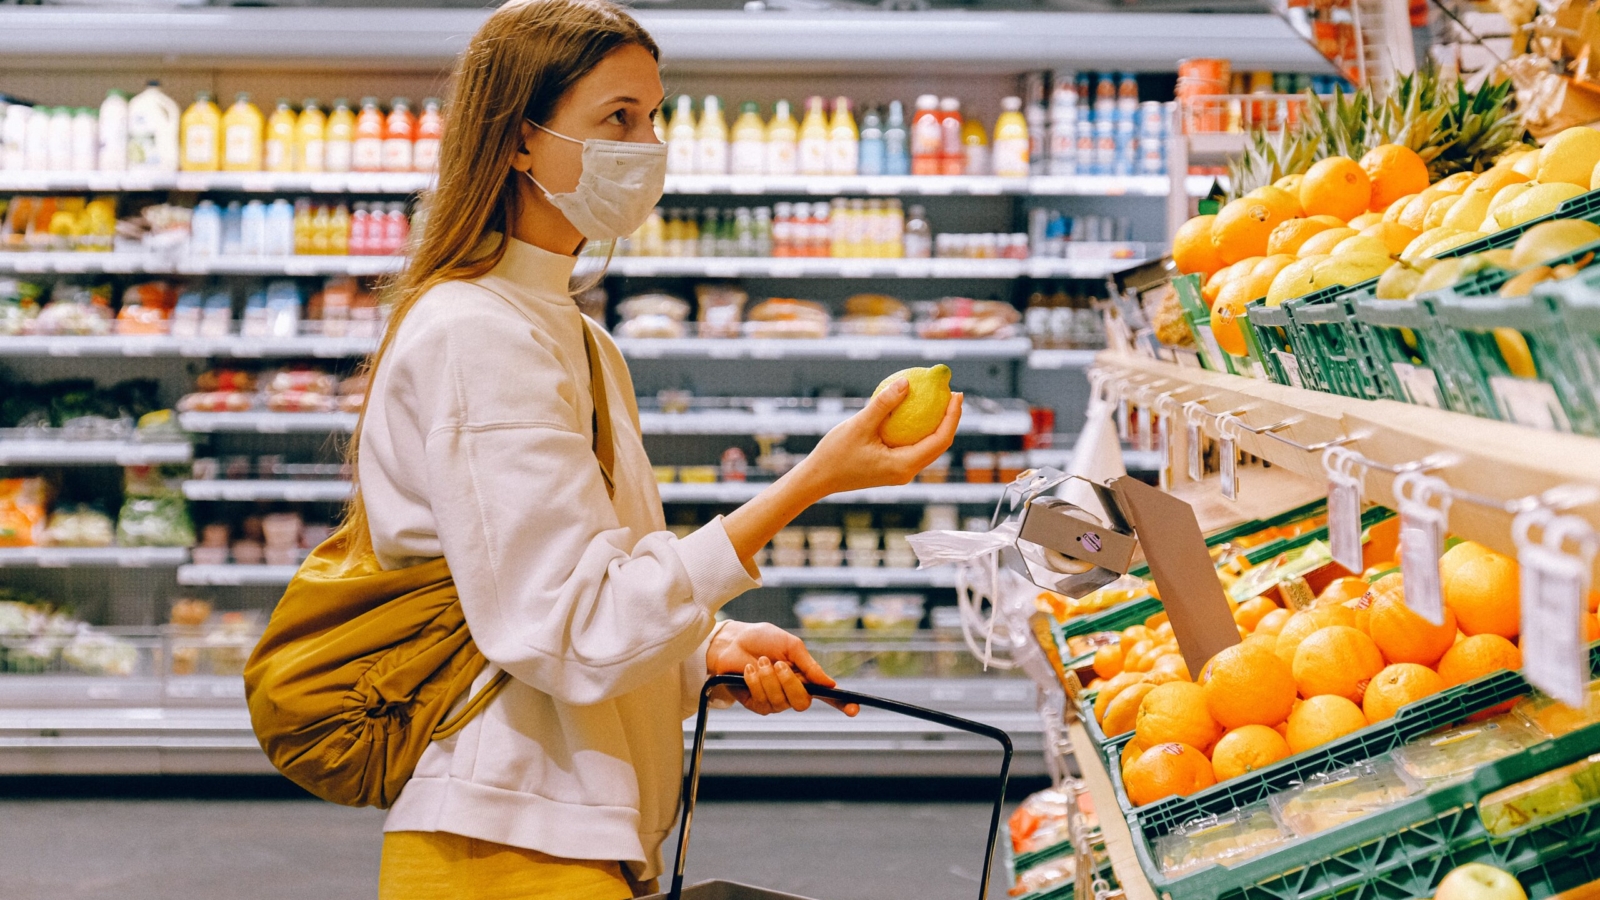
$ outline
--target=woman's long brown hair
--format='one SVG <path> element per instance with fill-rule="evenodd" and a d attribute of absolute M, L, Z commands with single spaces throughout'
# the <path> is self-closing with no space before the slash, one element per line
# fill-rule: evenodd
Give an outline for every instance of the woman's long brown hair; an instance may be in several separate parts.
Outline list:
<path fill-rule="evenodd" d="M 474 36 L 453 74 L 444 119 L 437 184 L 424 198 L 425 219 L 409 249 L 405 269 L 383 288 L 389 316 L 379 347 L 363 367 L 369 376 L 375 375 L 411 307 L 432 287 L 444 281 L 474 279 L 489 273 L 505 254 L 504 240 L 485 249 L 482 239 L 491 232 L 505 233 L 518 214 L 519 176 L 510 166 L 521 145 L 522 121 L 546 122 L 567 90 L 615 49 L 636 44 L 660 56 L 653 39 L 629 14 L 606 0 L 512 0 L 496 10 Z M 358 482 L 341 528 L 349 549 L 371 550 L 370 529 Z M 371 389 L 346 453 L 353 473 L 356 469 L 361 430 Z"/>

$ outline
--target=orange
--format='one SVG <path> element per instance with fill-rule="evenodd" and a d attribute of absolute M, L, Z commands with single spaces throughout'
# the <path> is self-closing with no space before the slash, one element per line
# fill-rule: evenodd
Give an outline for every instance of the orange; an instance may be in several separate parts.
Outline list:
<path fill-rule="evenodd" d="M 1160 627 L 1160 626 L 1169 622 L 1169 617 L 1164 611 L 1148 616 L 1144 623 L 1144 627 L 1152 630 Z"/>
<path fill-rule="evenodd" d="M 1170 796 L 1186 796 L 1215 784 L 1215 778 L 1210 762 L 1201 751 L 1192 746 L 1176 742 L 1164 742 L 1152 746 L 1127 767 L 1124 773 L 1124 782 L 1130 802 L 1137 806 L 1142 806 Z"/>
<path fill-rule="evenodd" d="M 1216 215 L 1201 215 L 1190 219 L 1179 228 L 1173 239 L 1172 257 L 1180 272 L 1184 274 L 1200 273 L 1208 277 L 1223 267 L 1224 263 L 1212 242 L 1212 229 Z"/>
<path fill-rule="evenodd" d="M 1285 624 L 1291 617 L 1292 613 L 1285 609 L 1277 608 L 1263 616 L 1258 622 L 1253 632 L 1256 635 L 1264 635 L 1276 638 Z"/>
<path fill-rule="evenodd" d="M 1299 191 L 1300 205 L 1307 215 L 1329 214 L 1346 221 L 1368 210 L 1372 189 L 1369 177 L 1359 164 L 1347 157 L 1336 156 L 1324 159 L 1313 165 L 1302 180 Z"/>
<path fill-rule="evenodd" d="M 1402 593 L 1398 590 L 1379 592 L 1378 587 L 1392 578 L 1398 580 L 1400 576 L 1387 576 L 1374 586 L 1369 614 L 1369 633 L 1386 659 L 1393 663 L 1413 663 L 1429 666 L 1436 665 L 1454 643 L 1457 628 L 1456 615 L 1446 608 L 1442 625 L 1434 625 L 1406 606 Z"/>
<path fill-rule="evenodd" d="M 1180 653 L 1168 653 L 1158 657 L 1152 669 L 1152 674 L 1172 673 L 1185 681 L 1193 681 L 1192 676 L 1185 660 Z"/>
<path fill-rule="evenodd" d="M 1360 164 L 1368 176 L 1371 184 L 1370 209 L 1380 211 L 1396 200 L 1408 194 L 1417 193 L 1429 186 L 1429 175 L 1426 163 L 1412 149 L 1394 144 L 1385 144 L 1374 148 L 1362 157 Z"/>
<path fill-rule="evenodd" d="M 1220 737 L 1222 730 L 1211 717 L 1207 709 L 1205 689 L 1193 683 L 1179 681 L 1160 685 L 1146 695 L 1142 702 L 1137 716 L 1136 733 L 1150 745 L 1175 741 L 1206 750 Z"/>
<path fill-rule="evenodd" d="M 1120 645 L 1125 655 L 1132 646 L 1140 640 L 1150 638 L 1149 629 L 1142 625 L 1136 625 L 1123 630 L 1121 634 L 1121 641 Z"/>
<path fill-rule="evenodd" d="M 1124 672 L 1107 680 L 1106 684 L 1100 688 L 1093 706 L 1094 714 L 1097 720 L 1103 720 L 1109 705 L 1115 698 L 1117 694 L 1131 686 L 1143 682 L 1143 677 L 1138 673 Z"/>
<path fill-rule="evenodd" d="M 1202 673 L 1203 689 L 1207 711 L 1218 724 L 1230 729 L 1252 724 L 1272 725 L 1287 718 L 1296 698 L 1296 684 L 1290 668 L 1273 653 L 1257 645 L 1239 644 L 1222 650 L 1208 662 Z"/>
<path fill-rule="evenodd" d="M 1124 656 L 1122 648 L 1118 643 L 1100 647 L 1096 652 L 1093 661 L 1093 668 L 1096 674 L 1102 678 L 1110 678 L 1118 674 L 1123 670 Z"/>
<path fill-rule="evenodd" d="M 1355 613 L 1356 621 L 1352 627 L 1370 636 L 1370 607 L 1372 600 L 1370 593 L 1346 601 L 1341 605 Z"/>
<path fill-rule="evenodd" d="M 1245 197 L 1260 200 L 1266 203 L 1279 213 L 1282 220 L 1301 216 L 1302 212 L 1297 195 L 1275 185 L 1268 185 L 1256 189 L 1246 194 Z"/>
<path fill-rule="evenodd" d="M 1288 720 L 1285 735 L 1290 751 L 1296 754 L 1362 729 L 1369 724 L 1360 708 L 1347 698 L 1334 695 L 1320 695 L 1308 699 L 1294 710 Z"/>
<path fill-rule="evenodd" d="M 1314 606 L 1333 605 L 1338 605 L 1362 596 L 1368 590 L 1369 586 L 1365 580 L 1355 577 L 1342 577 L 1334 580 L 1327 585 L 1317 597 Z"/>
<path fill-rule="evenodd" d="M 1134 729 L 1139 708 L 1144 697 L 1157 688 L 1155 684 L 1141 683 L 1130 687 L 1120 692 L 1108 707 L 1100 723 L 1103 731 L 1107 736 L 1115 736 Z"/>
<path fill-rule="evenodd" d="M 1212 307 L 1211 326 L 1218 345 L 1223 351 L 1236 356 L 1248 355 L 1248 347 L 1243 331 L 1246 321 L 1246 306 L 1248 302 L 1265 296 L 1265 289 L 1257 292 L 1258 284 L 1253 276 L 1233 279 L 1219 294 L 1216 302 Z"/>
<path fill-rule="evenodd" d="M 1591 590 L 1588 596 L 1588 608 L 1591 613 L 1600 612 L 1600 590 Z"/>
<path fill-rule="evenodd" d="M 1251 632 L 1255 631 L 1258 627 L 1260 622 L 1269 614 L 1280 609 L 1269 597 L 1259 596 L 1246 601 L 1232 614 L 1236 624 Z"/>
<path fill-rule="evenodd" d="M 1136 737 L 1131 739 L 1123 746 L 1121 754 L 1121 767 L 1125 778 L 1127 769 L 1149 747 Z"/>
<path fill-rule="evenodd" d="M 1241 198 L 1223 206 L 1212 225 L 1212 242 L 1222 260 L 1227 263 L 1235 263 L 1253 256 L 1265 256 L 1267 239 L 1274 227 L 1286 217 L 1267 203 L 1259 199 Z"/>
<path fill-rule="evenodd" d="M 1287 742 L 1272 726 L 1251 724 L 1243 726 L 1227 733 L 1219 740 L 1212 754 L 1213 773 L 1219 783 L 1266 766 L 1289 756 L 1290 752 Z"/>
<path fill-rule="evenodd" d="M 1344 697 L 1354 702 L 1360 702 L 1369 682 L 1384 666 L 1382 655 L 1370 637 L 1353 627 L 1337 625 L 1318 630 L 1304 639 L 1296 649 L 1292 668 L 1294 679 L 1301 695 L 1307 698 L 1330 694 Z"/>
<path fill-rule="evenodd" d="M 1520 572 L 1516 560 L 1482 547 L 1479 552 L 1451 566 L 1449 577 L 1444 576 L 1444 567 L 1441 563 L 1441 587 L 1445 604 L 1454 611 L 1462 631 L 1469 635 L 1494 634 L 1514 639 L 1520 632 Z"/>
<path fill-rule="evenodd" d="M 1440 660 L 1437 669 L 1447 686 L 1455 686 L 1502 669 L 1519 669 L 1522 664 L 1522 653 L 1512 642 L 1498 635 L 1480 634 L 1467 637 L 1448 650 Z"/>
<path fill-rule="evenodd" d="M 1152 633 L 1154 638 L 1159 642 L 1168 642 L 1173 638 L 1174 632 L 1173 627 L 1169 620 L 1164 620 L 1152 626 Z"/>
<path fill-rule="evenodd" d="M 1368 687 L 1362 703 L 1363 713 L 1371 724 L 1393 717 L 1400 707 L 1444 690 L 1446 686 L 1442 677 L 1426 666 L 1414 663 L 1396 663 L 1381 670 Z"/>
<path fill-rule="evenodd" d="M 1322 628 L 1337 625 L 1354 627 L 1357 621 L 1354 611 L 1340 605 L 1316 606 L 1293 614 L 1284 624 L 1278 635 L 1276 653 L 1285 663 L 1292 666 L 1298 646 L 1309 635 Z"/>
<path fill-rule="evenodd" d="M 1367 568 L 1391 562 L 1397 558 L 1399 533 L 1399 517 L 1395 516 L 1368 527 L 1366 534 L 1366 541 L 1363 546 L 1363 566 Z"/>
<path fill-rule="evenodd" d="M 1292 218 L 1279 223 L 1270 234 L 1267 246 L 1268 255 L 1289 254 L 1296 254 L 1304 242 L 1311 237 L 1334 226 L 1326 222 L 1303 218 Z"/>
<path fill-rule="evenodd" d="M 1125 653 L 1123 659 L 1123 671 L 1141 672 L 1147 670 L 1143 664 L 1145 658 L 1155 646 L 1153 641 L 1147 638 L 1135 642 Z"/>
<path fill-rule="evenodd" d="M 1276 644 L 1276 635 L 1270 634 L 1264 634 L 1259 632 L 1250 634 L 1241 641 L 1241 645 L 1247 645 L 1263 649 L 1267 652 L 1275 654 Z"/>

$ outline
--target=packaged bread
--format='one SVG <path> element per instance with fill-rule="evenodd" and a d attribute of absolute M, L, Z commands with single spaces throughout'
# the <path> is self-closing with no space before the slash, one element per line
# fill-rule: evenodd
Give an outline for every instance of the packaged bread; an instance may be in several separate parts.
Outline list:
<path fill-rule="evenodd" d="M 696 286 L 700 336 L 729 338 L 738 337 L 741 333 L 741 322 L 744 307 L 748 301 L 748 293 L 735 285 L 701 284 Z"/>
<path fill-rule="evenodd" d="M 750 309 L 743 331 L 748 337 L 767 338 L 805 338 L 818 339 L 827 337 L 831 316 L 826 307 L 814 302 L 788 298 L 771 298 Z"/>
<path fill-rule="evenodd" d="M 656 292 L 633 296 L 618 305 L 618 312 L 622 319 L 616 330 L 617 336 L 625 338 L 680 338 L 686 336 L 687 329 L 684 323 L 691 311 L 688 303 L 672 295 Z"/>

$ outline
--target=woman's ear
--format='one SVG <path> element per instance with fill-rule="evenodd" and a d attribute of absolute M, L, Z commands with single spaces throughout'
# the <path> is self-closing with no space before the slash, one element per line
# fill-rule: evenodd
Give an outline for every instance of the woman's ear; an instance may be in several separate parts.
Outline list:
<path fill-rule="evenodd" d="M 520 124 L 518 148 L 513 157 L 511 165 L 513 169 L 523 173 L 529 173 L 533 166 L 533 156 L 535 141 L 539 133 L 532 123 L 524 119 Z"/>

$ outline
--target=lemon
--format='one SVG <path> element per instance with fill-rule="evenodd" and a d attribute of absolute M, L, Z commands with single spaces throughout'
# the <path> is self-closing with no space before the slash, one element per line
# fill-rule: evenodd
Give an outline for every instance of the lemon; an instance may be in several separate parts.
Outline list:
<path fill-rule="evenodd" d="M 952 371 L 946 365 L 941 364 L 931 367 L 917 367 L 905 369 L 888 376 L 874 391 L 875 396 L 898 378 L 907 378 L 909 390 L 905 398 L 884 421 L 880 428 L 880 436 L 887 446 L 896 447 L 914 444 L 932 435 L 943 421 L 952 395 L 949 384 Z"/>
<path fill-rule="evenodd" d="M 1449 194 L 1435 200 L 1429 207 L 1424 217 L 1423 225 L 1424 229 L 1428 229 L 1438 227 L 1443 224 L 1443 220 L 1450 210 L 1464 198 L 1458 194 Z"/>
<path fill-rule="evenodd" d="M 1313 279 L 1316 265 L 1328 259 L 1326 255 L 1317 255 L 1297 260 L 1280 270 L 1270 284 L 1266 298 L 1266 306 L 1277 306 L 1285 301 L 1309 293 L 1315 289 Z"/>
<path fill-rule="evenodd" d="M 1567 254 L 1579 248 L 1600 240 L 1600 225 L 1581 220 L 1557 219 L 1534 225 L 1518 239 L 1511 251 L 1511 268 L 1521 269 L 1540 264 Z"/>
<path fill-rule="evenodd" d="M 1510 374 L 1517 378 L 1534 379 L 1538 377 L 1537 368 L 1532 359 L 1530 349 L 1522 333 L 1512 328 L 1494 328 L 1493 333 L 1496 344 Z"/>
<path fill-rule="evenodd" d="M 1486 231 L 1496 231 L 1508 226 L 1499 221 L 1499 212 L 1518 197 L 1532 189 L 1535 185 L 1525 182 L 1507 185 L 1495 193 L 1489 205 L 1484 222 L 1480 229 Z"/>
<path fill-rule="evenodd" d="M 1412 296 L 1442 289 L 1453 285 L 1463 277 L 1464 261 L 1460 258 L 1452 258 L 1436 262 L 1425 271 L 1413 290 Z"/>
<path fill-rule="evenodd" d="M 1347 225 L 1358 230 L 1364 230 L 1375 224 L 1382 222 L 1382 213 L 1378 212 L 1368 212 L 1359 215 L 1351 219 Z"/>
<path fill-rule="evenodd" d="M 1446 235 L 1423 249 L 1421 253 L 1421 258 L 1435 258 L 1448 251 L 1472 242 L 1487 235 L 1472 230 Z"/>
<path fill-rule="evenodd" d="M 1505 227 L 1515 226 L 1552 213 L 1565 201 L 1584 193 L 1584 189 L 1564 181 L 1540 183 L 1521 193 L 1498 211 L 1497 218 Z M 1600 132 L 1592 132 L 1599 137 Z"/>
<path fill-rule="evenodd" d="M 1385 244 L 1390 254 L 1397 255 L 1404 250 L 1411 240 L 1418 236 L 1418 232 L 1393 223 L 1381 221 L 1362 230 L 1360 234 L 1377 238 Z"/>
<path fill-rule="evenodd" d="M 1328 254 L 1332 252 L 1333 248 L 1347 238 L 1356 236 L 1359 232 L 1354 229 L 1346 227 L 1332 228 L 1314 235 L 1301 244 L 1296 255 L 1303 259 L 1315 255 Z"/>
<path fill-rule="evenodd" d="M 1487 193 L 1492 197 L 1498 190 L 1510 184 L 1528 181 L 1528 177 L 1507 166 L 1497 166 L 1476 176 L 1471 185 L 1465 192 L 1468 196 L 1479 193 Z"/>
<path fill-rule="evenodd" d="M 1427 260 L 1415 264 L 1396 262 L 1381 275 L 1375 289 L 1376 299 L 1407 299 L 1415 293 L 1417 285 L 1429 266 L 1433 265 L 1435 261 Z"/>
<path fill-rule="evenodd" d="M 1314 289 L 1320 289 L 1336 285 L 1352 285 L 1381 276 L 1393 262 L 1387 254 L 1355 252 L 1331 257 L 1315 266 L 1313 277 Z"/>
<path fill-rule="evenodd" d="M 1537 178 L 1539 162 L 1539 152 L 1535 150 L 1529 150 L 1517 154 L 1511 163 L 1512 169 L 1532 180 Z"/>
<path fill-rule="evenodd" d="M 1485 218 L 1493 195 L 1487 191 L 1478 191 L 1468 190 L 1456 203 L 1449 207 L 1443 218 L 1438 224 L 1443 227 L 1453 228 L 1459 230 L 1477 230 Z"/>
<path fill-rule="evenodd" d="M 1440 180 L 1432 186 L 1440 190 L 1452 193 L 1461 193 L 1467 190 L 1477 177 L 1475 173 L 1467 172 L 1459 172 Z"/>
<path fill-rule="evenodd" d="M 1412 240 L 1402 252 L 1400 258 L 1408 261 L 1429 255 L 1424 252 L 1434 244 L 1452 235 L 1460 233 L 1443 227 L 1426 230 Z"/>
<path fill-rule="evenodd" d="M 1595 167 L 1600 161 L 1600 131 L 1581 126 L 1567 128 L 1548 141 L 1538 152 L 1535 179 L 1542 184 L 1566 183 L 1587 191 Z"/>
<path fill-rule="evenodd" d="M 1336 257 L 1354 253 L 1364 253 L 1389 256 L 1391 252 L 1387 244 L 1380 237 L 1358 234 L 1346 238 L 1333 248 L 1331 255 Z"/>

